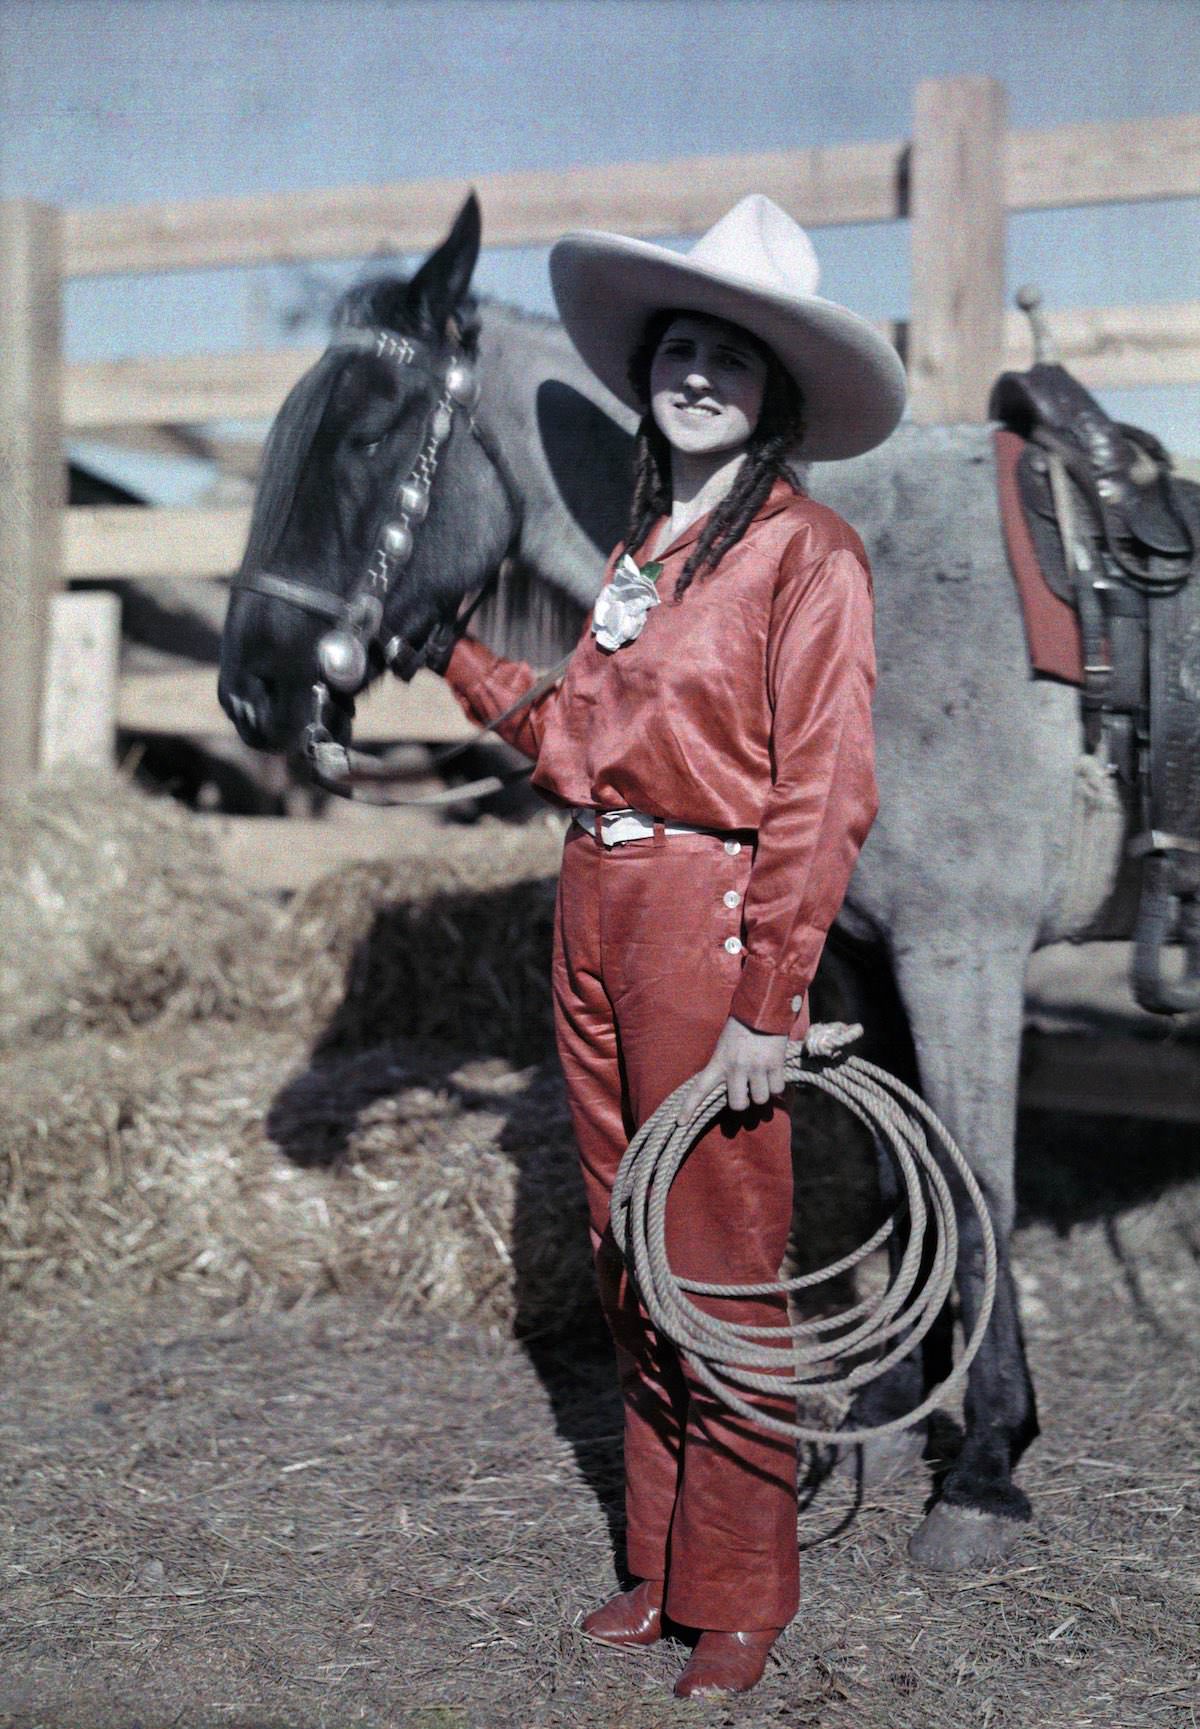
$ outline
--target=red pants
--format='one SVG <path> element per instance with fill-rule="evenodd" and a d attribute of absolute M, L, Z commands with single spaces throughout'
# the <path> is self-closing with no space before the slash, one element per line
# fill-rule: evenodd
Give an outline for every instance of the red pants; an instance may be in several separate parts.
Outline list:
<path fill-rule="evenodd" d="M 582 1164 L 602 1308 L 614 1337 L 624 1413 L 628 1566 L 637 1578 L 665 1579 L 667 1615 L 686 1626 L 730 1630 L 786 1626 L 797 1609 L 796 1446 L 723 1408 L 648 1321 L 621 1263 L 608 1223 L 611 1188 L 629 1137 L 667 1095 L 706 1064 L 728 1015 L 742 960 L 725 943 L 738 936 L 752 850 L 703 835 L 662 836 L 607 848 L 573 823 L 566 839 L 557 903 L 553 975 L 557 1040 Z M 668 1253 L 676 1274 L 710 1282 L 751 1283 L 778 1278 L 791 1219 L 792 1181 L 789 1114 L 779 1103 L 744 1114 L 725 1113 L 692 1149 L 670 1191 L 666 1221 Z M 715 1316 L 761 1326 L 785 1320 L 783 1297 L 744 1300 L 696 1298 Z M 746 1394 L 758 1408 L 788 1419 L 795 1415 L 791 1399 Z"/>

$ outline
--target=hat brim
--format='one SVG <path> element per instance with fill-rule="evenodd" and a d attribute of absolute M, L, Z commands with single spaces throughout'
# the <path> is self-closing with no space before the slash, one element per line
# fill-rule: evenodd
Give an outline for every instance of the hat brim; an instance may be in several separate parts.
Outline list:
<path fill-rule="evenodd" d="M 870 322 L 841 305 L 817 296 L 780 294 L 724 271 L 718 273 L 666 248 L 604 232 L 582 231 L 566 235 L 552 248 L 549 264 L 552 289 L 564 328 L 587 365 L 615 396 L 632 408 L 642 409 L 627 379 L 628 364 L 649 319 L 658 310 L 672 308 L 720 317 L 742 326 L 767 344 L 804 392 L 807 428 L 800 456 L 813 460 L 837 460 L 859 455 L 883 442 L 900 422 L 907 394 L 905 369 L 896 350 Z"/>

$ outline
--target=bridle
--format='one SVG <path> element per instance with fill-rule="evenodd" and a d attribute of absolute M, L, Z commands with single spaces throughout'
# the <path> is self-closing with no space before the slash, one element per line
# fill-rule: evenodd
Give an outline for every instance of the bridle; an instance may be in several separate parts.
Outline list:
<path fill-rule="evenodd" d="M 331 621 L 315 647 L 318 676 L 312 687 L 312 714 L 302 736 L 302 748 L 316 781 L 338 795 L 352 799 L 357 782 L 396 780 L 397 770 L 387 759 L 362 754 L 334 738 L 326 722 L 334 695 L 353 698 L 367 681 L 373 649 L 386 667 L 407 682 L 433 657 L 447 653 L 495 582 L 513 563 L 523 527 L 523 505 L 514 477 L 497 444 L 475 417 L 480 387 L 456 326 L 451 326 L 451 354 L 441 373 L 441 391 L 428 418 L 422 445 L 408 473 L 395 487 L 370 556 L 347 597 L 263 569 L 238 576 L 231 588 L 284 602 Z M 398 632 L 384 635 L 385 611 L 397 579 L 413 556 L 417 533 L 427 515 L 434 481 L 458 411 L 466 414 L 468 427 L 498 478 L 508 506 L 511 528 L 504 556 L 465 610 L 438 620 L 419 644 Z M 410 339 L 381 327 L 353 326 L 336 331 L 326 350 L 358 349 L 400 368 L 416 363 L 419 350 Z M 506 782 L 498 776 L 422 800 L 375 800 L 390 803 L 440 803 L 480 794 Z M 515 712 L 549 686 L 540 680 L 510 712 Z M 442 762 L 469 747 L 461 744 L 443 756 Z"/>

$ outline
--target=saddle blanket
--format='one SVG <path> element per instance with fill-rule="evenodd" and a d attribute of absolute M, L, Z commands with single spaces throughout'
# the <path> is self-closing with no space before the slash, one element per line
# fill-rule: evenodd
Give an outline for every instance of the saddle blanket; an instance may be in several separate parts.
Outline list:
<path fill-rule="evenodd" d="M 1018 486 L 1017 465 L 1026 441 L 1006 428 L 996 428 L 993 433 L 997 487 L 1001 519 L 1011 568 L 1021 603 L 1031 664 L 1033 672 L 1081 687 L 1084 683 L 1081 636 L 1076 611 L 1053 592 L 1042 573 L 1023 510 Z"/>

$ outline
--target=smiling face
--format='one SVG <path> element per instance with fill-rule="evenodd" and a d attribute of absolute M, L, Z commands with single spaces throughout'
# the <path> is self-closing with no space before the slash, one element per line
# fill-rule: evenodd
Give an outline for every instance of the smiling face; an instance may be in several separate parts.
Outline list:
<path fill-rule="evenodd" d="M 655 422 L 673 449 L 690 457 L 719 456 L 744 447 L 755 429 L 762 407 L 768 365 L 760 346 L 737 326 L 720 319 L 697 314 L 680 314 L 670 322 L 655 350 L 650 371 L 650 408 Z"/>

